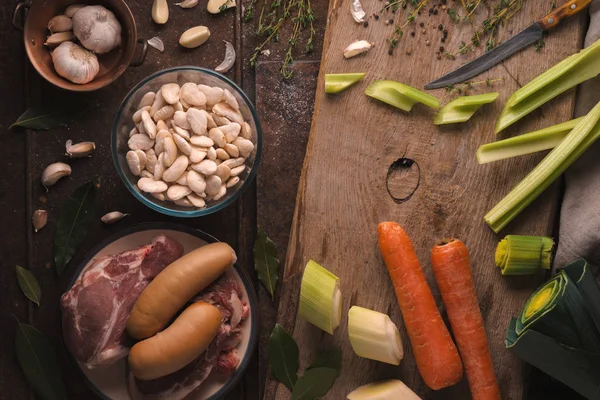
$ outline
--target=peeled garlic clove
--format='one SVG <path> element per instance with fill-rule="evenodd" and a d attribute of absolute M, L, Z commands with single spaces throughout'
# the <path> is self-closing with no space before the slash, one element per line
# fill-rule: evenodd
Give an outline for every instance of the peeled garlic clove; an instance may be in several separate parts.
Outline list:
<path fill-rule="evenodd" d="M 217 14 L 230 8 L 236 7 L 236 3 L 235 0 L 209 0 L 207 5 L 207 9 L 209 13 L 213 14 Z"/>
<path fill-rule="evenodd" d="M 64 13 L 67 17 L 72 18 L 76 12 L 85 7 L 87 6 L 83 4 L 74 4 L 67 7 Z"/>
<path fill-rule="evenodd" d="M 105 224 L 107 225 L 111 225 L 119 221 L 130 214 L 125 214 L 118 211 L 114 211 L 108 213 L 101 217 L 101 221 Z"/>
<path fill-rule="evenodd" d="M 228 72 L 234 64 L 236 59 L 236 55 L 235 50 L 232 44 L 228 41 L 224 41 L 226 46 L 226 50 L 224 59 L 221 64 L 215 68 L 215 71 L 222 73 Z"/>
<path fill-rule="evenodd" d="M 354 19 L 357 23 L 362 23 L 364 22 L 364 18 L 366 14 L 361 5 L 360 0 L 353 0 L 351 6 L 351 13 Z"/>
<path fill-rule="evenodd" d="M 65 145 L 66 149 L 66 154 L 71 158 L 79 158 L 83 157 L 88 156 L 95 150 L 95 142 L 83 142 L 72 145 L 72 140 L 68 139 Z"/>
<path fill-rule="evenodd" d="M 48 187 L 54 185 L 59 179 L 63 177 L 68 176 L 72 173 L 71 167 L 67 164 L 59 162 L 48 165 L 45 169 L 42 174 L 41 181 L 43 186 Z"/>
<path fill-rule="evenodd" d="M 344 49 L 343 54 L 346 59 L 350 58 L 362 53 L 366 52 L 374 46 L 366 40 L 360 40 L 352 43 Z"/>
<path fill-rule="evenodd" d="M 74 38 L 72 31 L 67 31 L 69 32 L 61 32 L 55 33 L 48 37 L 44 45 L 50 48 L 54 48 L 64 42 L 68 41 L 72 41 Z"/>
<path fill-rule="evenodd" d="M 47 26 L 48 30 L 52 33 L 70 31 L 73 26 L 71 18 L 65 15 L 57 15 L 50 20 Z"/>
<path fill-rule="evenodd" d="M 194 48 L 199 46 L 206 42 L 210 38 L 210 33 L 209 29 L 205 26 L 196 26 L 185 31 L 181 36 L 179 42 L 183 47 L 190 48 Z"/>
<path fill-rule="evenodd" d="M 158 37 L 154 37 L 148 40 L 147 41 L 148 45 L 149 45 L 154 48 L 161 52 L 163 52 L 165 47 L 163 41 Z"/>
<path fill-rule="evenodd" d="M 38 209 L 33 212 L 32 217 L 32 224 L 34 228 L 34 231 L 37 232 L 46 226 L 48 214 L 46 210 L 44 210 Z"/>
<path fill-rule="evenodd" d="M 58 46 L 52 53 L 52 58 L 55 69 L 58 74 L 64 78 L 76 84 L 85 84 L 93 80 L 99 72 L 99 64 L 96 55 L 86 50 L 80 46 L 70 41 L 65 41 Z"/>
<path fill-rule="evenodd" d="M 102 6 L 86 6 L 77 11 L 72 18 L 74 34 L 79 40 L 83 47 L 98 54 L 103 54 L 112 50 L 121 44 L 121 26 L 114 14 L 109 10 Z"/>
<path fill-rule="evenodd" d="M 156 24 L 165 24 L 168 20 L 169 16 L 169 12 L 168 5 L 166 0 L 154 0 L 152 8 L 152 18 Z"/>
<path fill-rule="evenodd" d="M 198 0 L 184 0 L 184 1 L 174 4 L 182 8 L 187 9 L 195 7 L 198 3 Z"/>

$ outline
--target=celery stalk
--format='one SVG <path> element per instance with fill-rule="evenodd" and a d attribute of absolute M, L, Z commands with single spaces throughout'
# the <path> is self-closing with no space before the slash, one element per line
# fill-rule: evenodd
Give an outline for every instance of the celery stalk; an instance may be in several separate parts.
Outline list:
<path fill-rule="evenodd" d="M 366 95 L 376 99 L 407 112 L 411 110 L 414 104 L 418 102 L 422 103 L 431 108 L 438 108 L 440 104 L 437 98 L 414 88 L 395 81 L 387 80 L 380 80 L 370 84 L 365 91 Z"/>
<path fill-rule="evenodd" d="M 600 39 L 587 48 L 563 60 L 534 79 L 513 94 L 508 100 L 497 122 L 496 129 L 496 134 L 519 120 L 550 100 L 578 84 L 594 77 L 600 73 Z"/>
<path fill-rule="evenodd" d="M 552 149 L 558 145 L 576 125 L 580 122 L 582 117 L 539 130 L 514 137 L 490 143 L 480 146 L 476 153 L 479 164 L 483 164 L 514 157 L 529 154 L 540 151 Z"/>
<path fill-rule="evenodd" d="M 440 125 L 464 122 L 470 119 L 477 110 L 486 104 L 492 103 L 499 96 L 499 92 L 492 92 L 478 95 L 466 96 L 460 97 L 444 105 L 437 113 L 434 118 L 434 125 Z"/>
<path fill-rule="evenodd" d="M 333 94 L 338 93 L 344 90 L 358 82 L 365 76 L 365 73 L 343 73 L 339 74 L 325 74 L 325 92 L 329 94 Z"/>
<path fill-rule="evenodd" d="M 537 197 L 600 137 L 600 101 L 573 129 L 558 146 L 553 149 L 521 182 L 483 218 L 496 234 L 503 228 Z"/>

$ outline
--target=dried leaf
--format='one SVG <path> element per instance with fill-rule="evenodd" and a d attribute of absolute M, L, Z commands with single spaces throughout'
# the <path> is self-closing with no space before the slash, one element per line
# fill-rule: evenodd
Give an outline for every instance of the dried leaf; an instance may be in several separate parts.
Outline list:
<path fill-rule="evenodd" d="M 59 366 L 53 349 L 44 335 L 34 327 L 23 323 L 19 323 L 16 330 L 15 337 L 15 349 L 18 361 L 30 385 L 37 394 L 43 400 L 65 400 L 67 397 Z"/>
<path fill-rule="evenodd" d="M 9 128 L 20 127 L 35 130 L 49 130 L 70 124 L 82 113 L 80 112 L 90 105 L 88 100 L 84 98 L 78 98 L 77 101 L 57 101 L 50 105 L 44 105 L 42 104 L 34 105 L 27 109 Z"/>
<path fill-rule="evenodd" d="M 40 306 L 41 294 L 41 290 L 38 282 L 34 275 L 28 270 L 16 264 L 16 268 L 17 280 L 19 285 L 24 295 L 30 300 L 39 306 Z"/>
<path fill-rule="evenodd" d="M 95 185 L 93 181 L 85 184 L 74 191 L 66 201 L 62 205 L 54 237 L 54 261 L 58 276 L 60 276 L 78 248 L 85 238 L 88 226 L 93 221 L 95 192 Z"/>
<path fill-rule="evenodd" d="M 147 43 L 152 47 L 156 49 L 161 52 L 165 51 L 164 50 L 164 44 L 162 40 L 158 37 L 154 37 L 152 38 L 147 40 Z"/>
<path fill-rule="evenodd" d="M 336 379 L 339 376 L 341 371 L 342 365 L 342 353 L 341 348 L 337 347 L 333 347 L 335 348 L 328 349 L 319 353 L 317 357 L 310 365 L 307 369 L 308 370 L 316 368 L 323 368 L 321 367 L 331 368 L 337 371 Z"/>
<path fill-rule="evenodd" d="M 279 265 L 280 263 L 277 255 L 277 251 L 275 246 L 271 239 L 266 234 L 261 227 L 258 227 L 257 236 L 254 247 L 254 261 L 259 280 L 271 295 L 272 299 L 274 299 L 275 288 L 278 278 Z"/>
<path fill-rule="evenodd" d="M 299 378 L 293 389 L 291 400 L 315 400 L 325 395 L 337 378 L 338 371 L 332 368 L 320 367 L 306 370 L 303 376 Z"/>
<path fill-rule="evenodd" d="M 270 337 L 268 345 L 269 362 L 271 367 L 271 371 L 274 377 L 292 391 L 298 379 L 297 374 L 299 363 L 298 347 L 292 336 L 290 336 L 280 324 L 276 324 L 274 329 Z"/>

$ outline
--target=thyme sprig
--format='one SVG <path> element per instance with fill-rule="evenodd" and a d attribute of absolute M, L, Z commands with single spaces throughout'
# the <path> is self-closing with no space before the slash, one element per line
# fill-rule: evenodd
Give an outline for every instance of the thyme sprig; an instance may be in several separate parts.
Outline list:
<path fill-rule="evenodd" d="M 462 94 L 467 92 L 475 86 L 484 85 L 490 87 L 496 82 L 503 82 L 505 77 L 500 77 L 498 78 L 488 78 L 484 80 L 478 81 L 468 81 L 461 84 L 450 85 L 445 88 L 448 93 L 453 93 Z"/>
<path fill-rule="evenodd" d="M 424 0 L 417 3 L 416 8 L 408 12 L 405 22 L 401 25 L 397 24 L 395 27 L 393 35 L 387 40 L 390 46 L 390 51 L 393 51 L 394 48 L 397 47 L 398 41 L 403 37 L 404 33 L 404 28 L 409 24 L 416 21 L 418 15 L 420 10 L 426 5 L 429 0 Z M 415 4 L 413 0 L 411 0 L 411 4 Z"/>

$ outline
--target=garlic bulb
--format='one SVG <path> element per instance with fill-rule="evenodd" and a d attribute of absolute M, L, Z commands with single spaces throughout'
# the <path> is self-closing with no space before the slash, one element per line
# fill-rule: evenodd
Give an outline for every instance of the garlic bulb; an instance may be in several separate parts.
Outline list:
<path fill-rule="evenodd" d="M 109 10 L 102 6 L 87 6 L 76 12 L 72 19 L 74 34 L 85 48 L 99 54 L 103 54 L 108 52 L 119 46 L 121 42 L 121 26 L 113 13 Z"/>
<path fill-rule="evenodd" d="M 60 44 L 52 53 L 52 58 L 54 66 L 58 74 L 71 82 L 79 84 L 85 84 L 93 80 L 99 71 L 99 64 L 96 56 L 73 42 L 67 41 Z"/>

